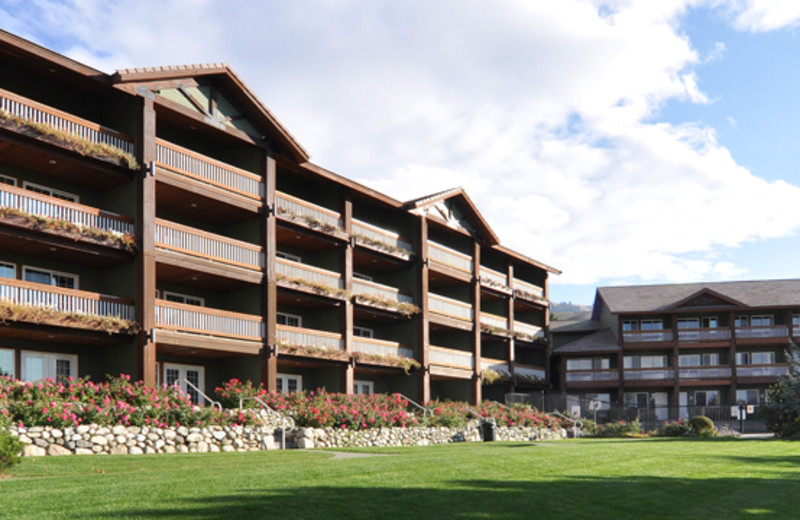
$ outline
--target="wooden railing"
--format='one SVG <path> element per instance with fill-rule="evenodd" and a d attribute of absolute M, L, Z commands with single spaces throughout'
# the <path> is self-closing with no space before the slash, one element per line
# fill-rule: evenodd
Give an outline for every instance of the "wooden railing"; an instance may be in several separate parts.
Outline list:
<path fill-rule="evenodd" d="M 535 338 L 544 338 L 545 334 L 543 328 L 538 326 L 515 320 L 513 323 L 515 333 L 521 333 L 526 334 Z"/>
<path fill-rule="evenodd" d="M 544 380 L 546 376 L 546 372 L 544 368 L 537 367 L 529 365 L 519 364 L 521 363 L 515 363 L 514 368 L 514 374 L 518 376 L 525 377 L 531 377 L 540 379 Z"/>
<path fill-rule="evenodd" d="M 511 370 L 508 361 L 489 358 L 482 357 L 480 364 L 481 370 L 486 370 L 488 369 L 493 370 L 504 375 L 511 376 Z"/>
<path fill-rule="evenodd" d="M 508 276 L 505 274 L 487 267 L 480 265 L 479 269 L 480 275 L 480 280 L 484 283 L 490 286 L 500 286 L 508 289 Z"/>
<path fill-rule="evenodd" d="M 369 239 L 384 243 L 395 248 L 402 250 L 409 254 L 413 254 L 413 245 L 401 238 L 398 234 L 352 218 L 352 234 L 362 235 Z"/>
<path fill-rule="evenodd" d="M 610 369 L 606 370 L 578 371 L 566 371 L 566 381 L 581 382 L 610 381 L 617 381 L 619 378 L 619 373 L 617 369 Z"/>
<path fill-rule="evenodd" d="M 508 318 L 488 313 L 482 311 L 480 315 L 480 322 L 483 324 L 508 330 L 509 326 Z"/>
<path fill-rule="evenodd" d="M 464 351 L 434 346 L 429 346 L 429 362 L 436 364 L 470 369 L 474 368 L 474 357 L 472 353 Z"/>
<path fill-rule="evenodd" d="M 289 260 L 280 258 L 276 258 L 276 272 L 288 277 L 300 279 L 306 282 L 313 283 L 319 283 L 337 289 L 342 289 L 344 286 L 342 278 L 340 274 L 335 272 Z"/>
<path fill-rule="evenodd" d="M 353 351 L 371 354 L 388 355 L 392 355 L 400 357 L 409 358 L 413 358 L 413 349 L 403 346 L 397 342 L 382 340 L 371 338 L 353 337 Z"/>
<path fill-rule="evenodd" d="M 373 295 L 382 297 L 388 300 L 395 301 L 399 303 L 413 303 L 413 299 L 409 294 L 403 293 L 398 289 L 393 287 L 365 280 L 357 279 L 353 279 L 352 286 L 352 293 L 355 295 Z"/>
<path fill-rule="evenodd" d="M 522 293 L 531 294 L 536 297 L 540 298 L 544 298 L 544 289 L 536 285 L 522 280 L 517 278 L 513 278 L 513 286 L 514 290 L 522 292 Z"/>
<path fill-rule="evenodd" d="M 784 364 L 773 364 L 769 365 L 754 365 L 736 366 L 736 375 L 739 377 L 775 377 L 784 375 L 788 373 L 788 365 Z"/>
<path fill-rule="evenodd" d="M 697 342 L 720 341 L 726 341 L 730 339 L 731 335 L 730 329 L 719 328 L 717 329 L 707 329 L 678 329 L 678 340 L 681 342 Z"/>
<path fill-rule="evenodd" d="M 679 368 L 679 377 L 682 379 L 695 379 L 718 378 L 724 378 L 731 377 L 732 371 L 731 367 L 727 366 L 723 366 L 719 367 L 711 367 L 703 368 L 699 367 L 687 368 Z"/>
<path fill-rule="evenodd" d="M 429 240 L 428 243 L 428 255 L 431 259 L 467 273 L 472 273 L 473 269 L 473 264 L 472 257 L 450 248 Z"/>
<path fill-rule="evenodd" d="M 18 95 L 0 88 L 0 109 L 15 117 L 52 128 L 87 140 L 96 144 L 106 144 L 117 148 L 127 153 L 134 154 L 134 145 L 132 139 L 123 133 L 114 130 Z"/>
<path fill-rule="evenodd" d="M 209 233 L 201 230 L 160 219 L 156 219 L 156 225 L 155 242 L 158 247 L 206 259 L 254 270 L 261 270 L 264 265 L 264 259 L 263 248 L 250 243 L 229 238 L 225 236 Z"/>
<path fill-rule="evenodd" d="M 157 300 L 155 308 L 155 320 L 158 328 L 177 331 L 239 339 L 260 340 L 264 337 L 265 331 L 263 319 L 259 316 L 239 313 L 161 300 Z"/>
<path fill-rule="evenodd" d="M 673 332 L 670 328 L 665 330 L 639 331 L 629 331 L 623 333 L 623 341 L 627 343 L 669 342 L 673 341 Z"/>
<path fill-rule="evenodd" d="M 156 139 L 156 165 L 160 167 L 192 179 L 256 200 L 262 200 L 265 193 L 265 188 L 260 176 L 251 172 L 233 166 L 171 143 L 161 139 Z"/>
<path fill-rule="evenodd" d="M 308 219 L 312 222 L 316 221 L 342 230 L 343 226 L 340 214 L 327 208 L 320 206 L 282 192 L 276 192 L 276 214 L 279 216 L 286 214 L 297 217 L 304 217 Z"/>
<path fill-rule="evenodd" d="M 459 319 L 472 321 L 473 317 L 473 309 L 471 305 L 460 301 L 435 294 L 429 292 L 428 296 L 429 310 L 435 312 Z"/>
<path fill-rule="evenodd" d="M 0 185 L 0 207 L 10 208 L 33 215 L 69 222 L 79 227 L 93 228 L 121 234 L 134 234 L 134 220 L 130 218 L 105 211 L 41 194 L 28 190 L 8 185 Z"/>
<path fill-rule="evenodd" d="M 13 279 L 0 278 L 0 299 L 15 304 L 36 307 L 44 307 L 67 313 L 75 313 L 93 316 L 116 317 L 131 321 L 135 319 L 135 306 L 132 300 L 83 291 L 62 288 Z"/>
<path fill-rule="evenodd" d="M 785 325 L 777 325 L 773 326 L 762 326 L 754 327 L 736 328 L 736 335 L 737 339 L 748 339 L 771 338 L 781 338 L 788 337 L 788 327 Z"/>
<path fill-rule="evenodd" d="M 623 374 L 624 380 L 667 380 L 674 379 L 675 375 L 674 370 L 669 368 L 656 368 L 654 369 L 624 369 Z"/>
<path fill-rule="evenodd" d="M 277 332 L 276 336 L 279 343 L 284 342 L 293 345 L 304 347 L 312 347 L 335 351 L 344 351 L 344 343 L 341 334 L 298 327 L 294 327 L 285 325 L 277 325 Z"/>

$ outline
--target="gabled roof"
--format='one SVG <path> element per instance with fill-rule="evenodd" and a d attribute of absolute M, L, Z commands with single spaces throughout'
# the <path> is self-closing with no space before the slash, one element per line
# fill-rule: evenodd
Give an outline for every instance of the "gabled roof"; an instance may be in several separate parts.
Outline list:
<path fill-rule="evenodd" d="M 598 331 L 602 329 L 603 325 L 597 320 L 587 319 L 588 320 L 568 321 L 550 321 L 549 330 L 552 333 L 588 332 Z"/>
<path fill-rule="evenodd" d="M 461 186 L 405 202 L 405 206 L 413 213 L 420 214 L 427 208 L 433 206 L 442 201 L 456 202 L 461 209 L 466 212 L 465 217 L 480 235 L 481 238 L 490 245 L 498 245 L 500 241 L 498 237 L 488 224 L 475 205 L 468 196 Z M 443 218 L 439 218 L 443 223 L 448 224 Z"/>
<path fill-rule="evenodd" d="M 232 96 L 240 104 L 247 115 L 259 123 L 270 136 L 274 139 L 299 162 L 306 162 L 309 158 L 308 153 L 256 95 L 240 78 L 229 65 L 222 63 L 201 64 L 120 69 L 112 77 L 115 84 L 132 88 L 148 86 L 157 93 L 163 85 L 177 84 L 182 80 L 212 77 L 227 89 L 225 93 Z"/>
<path fill-rule="evenodd" d="M 707 308 L 710 307 L 744 307 L 745 305 L 741 302 L 706 287 L 671 305 L 670 310 L 676 310 L 683 307 L 688 307 L 694 309 L 701 307 Z"/>
<path fill-rule="evenodd" d="M 598 317 L 603 302 L 613 314 L 634 313 L 661 312 L 678 310 L 682 308 L 697 309 L 702 307 L 687 305 L 693 301 L 703 297 L 713 298 L 717 304 L 710 304 L 705 308 L 759 308 L 800 307 L 800 279 L 786 280 L 746 281 L 632 286 L 604 287 L 598 288 L 593 313 L 593 319 Z"/>
<path fill-rule="evenodd" d="M 557 355 L 567 354 L 619 352 L 622 348 L 618 343 L 614 335 L 610 329 L 604 329 L 564 345 L 558 348 L 553 353 Z"/>

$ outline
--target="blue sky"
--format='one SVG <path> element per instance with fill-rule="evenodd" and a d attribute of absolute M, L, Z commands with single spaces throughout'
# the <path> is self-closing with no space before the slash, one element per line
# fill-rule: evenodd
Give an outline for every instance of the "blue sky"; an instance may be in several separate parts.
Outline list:
<path fill-rule="evenodd" d="M 798 99 L 800 2 L 789 0 L 567 0 L 552 2 L 520 0 L 484 0 L 318 0 L 225 2 L 210 0 L 0 0 L 0 27 L 107 72 L 126 67 L 227 61 L 310 152 L 314 162 L 403 200 L 463 185 L 506 245 L 565 271 L 550 283 L 552 300 L 591 304 L 597 285 L 684 282 L 800 277 L 800 195 Z"/>

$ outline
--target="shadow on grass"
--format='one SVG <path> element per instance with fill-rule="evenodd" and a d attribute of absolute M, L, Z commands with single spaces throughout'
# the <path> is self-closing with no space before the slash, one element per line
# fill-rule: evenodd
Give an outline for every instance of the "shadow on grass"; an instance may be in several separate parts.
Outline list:
<path fill-rule="evenodd" d="M 800 504 L 800 481 L 772 479 L 686 479 L 639 477 L 613 478 L 578 478 L 546 482 L 502 481 L 502 475 L 492 475 L 493 480 L 451 480 L 442 488 L 404 487 L 400 481 L 395 488 L 325 486 L 243 490 L 239 493 L 176 500 L 157 504 L 142 504 L 115 512 L 115 518 L 191 518 L 203 520 L 282 518 L 369 519 L 376 518 L 399 519 L 471 519 L 480 518 L 503 519 L 552 518 L 565 519 L 704 519 L 714 518 L 737 519 L 762 518 L 796 520 Z"/>

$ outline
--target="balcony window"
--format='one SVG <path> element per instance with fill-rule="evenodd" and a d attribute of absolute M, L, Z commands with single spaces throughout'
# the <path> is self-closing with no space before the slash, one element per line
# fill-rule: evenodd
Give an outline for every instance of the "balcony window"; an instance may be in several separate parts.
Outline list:
<path fill-rule="evenodd" d="M 21 379 L 25 381 L 34 382 L 47 378 L 63 381 L 70 377 L 77 378 L 77 373 L 78 355 L 25 351 L 21 352 Z"/>
<path fill-rule="evenodd" d="M 0 262 L 0 278 L 5 278 L 16 279 L 16 265 L 12 263 L 4 262 Z"/>
<path fill-rule="evenodd" d="M 15 377 L 15 368 L 14 357 L 15 351 L 10 349 L 0 349 L 0 377 Z"/>
<path fill-rule="evenodd" d="M 7 176 L 7 175 L 0 174 L 0 184 L 5 184 L 7 185 L 16 186 L 17 182 L 15 178 Z"/>
<path fill-rule="evenodd" d="M 695 329 L 700 328 L 700 323 L 698 318 L 682 318 L 677 320 L 677 325 L 678 329 Z"/>
<path fill-rule="evenodd" d="M 736 399 L 737 403 L 740 403 L 756 405 L 759 404 L 760 400 L 759 391 L 754 389 L 741 389 L 736 391 Z"/>
<path fill-rule="evenodd" d="M 374 337 L 373 333 L 373 329 L 357 326 L 353 326 L 353 335 L 357 337 L 372 338 Z"/>
<path fill-rule="evenodd" d="M 737 365 L 750 365 L 775 364 L 775 352 L 737 352 L 736 357 L 736 361 Z"/>
<path fill-rule="evenodd" d="M 667 356 L 660 355 L 662 356 L 624 356 L 624 368 L 629 369 L 634 369 L 663 368 L 667 366 Z"/>
<path fill-rule="evenodd" d="M 773 325 L 773 316 L 769 315 L 762 315 L 760 316 L 752 316 L 750 319 L 750 327 L 765 327 Z"/>
<path fill-rule="evenodd" d="M 702 328 L 717 328 L 719 327 L 719 323 L 717 317 L 705 317 L 701 320 L 702 324 Z"/>
<path fill-rule="evenodd" d="M 713 390 L 707 391 L 698 391 L 694 392 L 694 406 L 716 406 L 721 404 L 719 391 Z"/>
<path fill-rule="evenodd" d="M 357 395 L 372 395 L 374 392 L 374 384 L 372 381 L 368 381 L 354 380 L 354 393 Z"/>
<path fill-rule="evenodd" d="M 164 299 L 167 301 L 197 306 L 205 306 L 205 302 L 204 298 L 178 293 L 164 291 Z"/>
<path fill-rule="evenodd" d="M 580 358 L 576 359 L 567 359 L 567 370 L 606 370 L 610 368 L 610 360 L 607 358 Z"/>
<path fill-rule="evenodd" d="M 638 330 L 638 321 L 636 320 L 624 320 L 623 323 L 623 331 L 627 332 L 634 331 Z"/>
<path fill-rule="evenodd" d="M 749 326 L 749 317 L 747 316 L 736 316 L 734 322 L 735 327 L 745 327 Z"/>
<path fill-rule="evenodd" d="M 663 330 L 663 321 L 659 319 L 660 320 L 641 320 L 641 330 L 646 331 L 659 330 Z"/>
<path fill-rule="evenodd" d="M 276 324 L 283 325 L 295 327 L 302 327 L 302 316 L 287 313 L 279 312 L 276 315 Z"/>
<path fill-rule="evenodd" d="M 56 198 L 67 201 L 77 203 L 79 202 L 79 196 L 71 193 L 55 189 L 25 181 L 23 184 L 24 189 Z"/>
<path fill-rule="evenodd" d="M 373 281 L 373 277 L 371 276 L 356 272 L 353 272 L 353 278 L 356 279 L 372 282 Z"/>
<path fill-rule="evenodd" d="M 800 314 L 793 314 L 792 317 L 792 325 L 796 327 L 799 326 L 800 326 Z"/>
<path fill-rule="evenodd" d="M 719 365 L 720 358 L 718 353 L 708 353 L 704 354 L 687 354 L 679 356 L 679 366 L 682 367 L 709 366 L 715 366 Z"/>
<path fill-rule="evenodd" d="M 279 373 L 277 376 L 277 389 L 278 393 L 285 394 L 302 391 L 302 376 L 291 374 L 283 374 Z"/>
<path fill-rule="evenodd" d="M 301 263 L 301 257 L 297 255 L 292 254 L 280 251 L 276 251 L 276 257 L 279 258 L 299 263 Z"/>
<path fill-rule="evenodd" d="M 23 266 L 23 277 L 25 281 L 44 284 L 69 289 L 78 289 L 78 276 L 73 274 L 54 271 L 45 270 Z"/>

